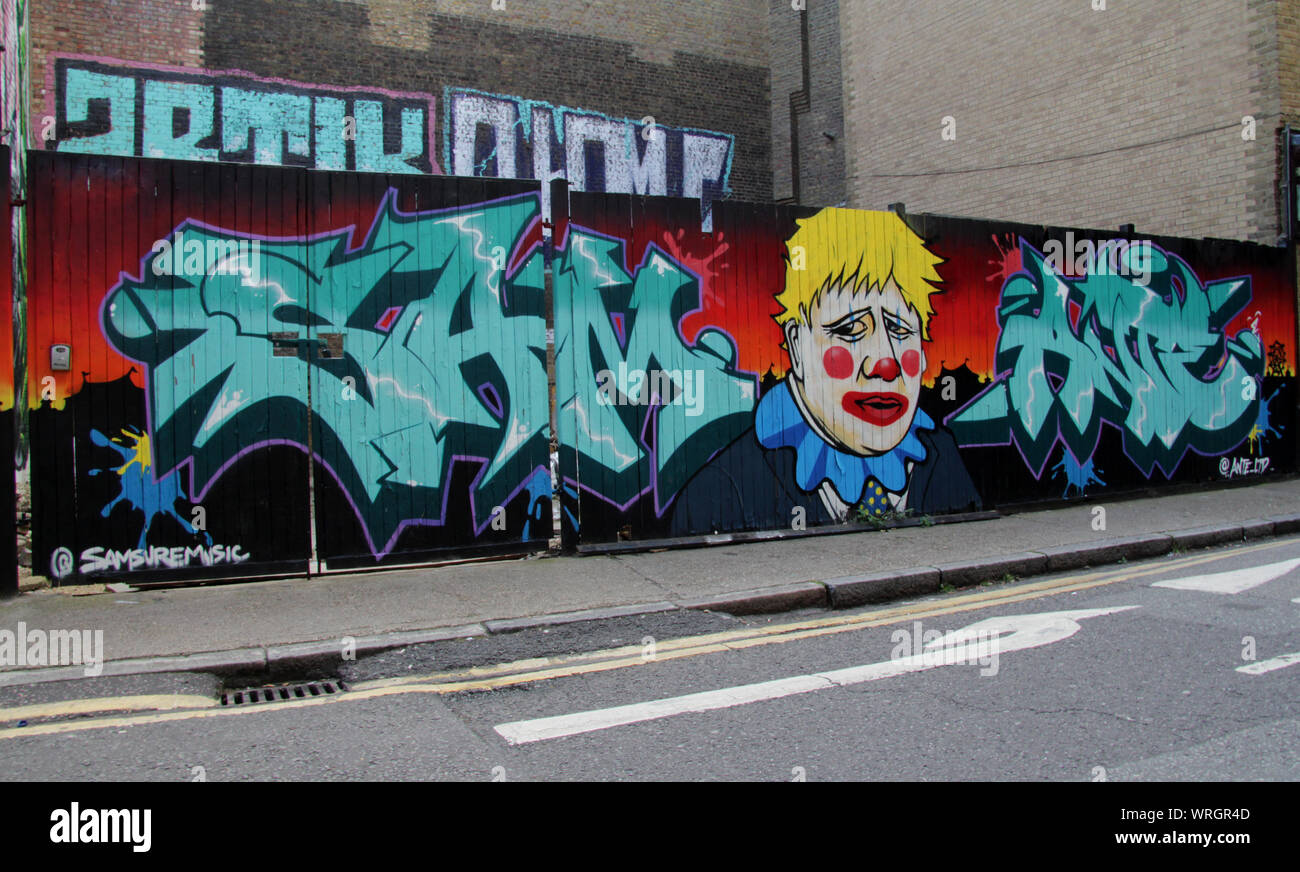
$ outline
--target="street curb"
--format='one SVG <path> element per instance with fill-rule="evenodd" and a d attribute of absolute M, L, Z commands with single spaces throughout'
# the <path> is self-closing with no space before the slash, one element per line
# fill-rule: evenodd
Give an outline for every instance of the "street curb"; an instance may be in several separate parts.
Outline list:
<path fill-rule="evenodd" d="M 265 647 L 259 646 L 180 655 L 133 658 L 105 662 L 98 677 L 185 672 L 203 672 L 223 674 L 256 673 L 271 671 L 277 668 L 306 666 L 326 658 L 333 662 L 341 659 L 343 641 L 347 636 L 330 639 Z M 360 656 L 417 644 L 486 635 L 486 631 L 480 623 L 462 626 L 355 637 L 355 653 Z M 87 677 L 82 665 L 24 670 L 0 670 L 0 687 L 7 687 L 83 678 Z"/>
<path fill-rule="evenodd" d="M 1290 513 L 1271 516 L 1264 519 L 1266 521 L 1272 522 L 1274 529 L 1274 535 L 1283 535 L 1300 531 L 1300 513 Z"/>
<path fill-rule="evenodd" d="M 805 608 L 827 607 L 828 601 L 828 591 L 824 584 L 816 582 L 799 582 L 790 584 L 714 596 L 680 600 L 675 604 L 681 609 L 719 611 L 735 615 L 765 614 L 789 611 Z"/>
<path fill-rule="evenodd" d="M 107 677 L 158 673 L 256 671 L 264 670 L 267 666 L 265 649 L 261 647 L 220 651 L 200 652 L 184 655 L 132 658 L 105 662 L 97 676 L 88 676 L 83 666 L 54 667 L 28 670 L 12 670 L 0 671 L 0 688 L 92 677 Z"/>
<path fill-rule="evenodd" d="M 986 581 L 1005 580 L 1008 575 L 1013 576 L 1017 579 L 1027 576 L 1041 574 L 1047 571 L 1048 557 L 1040 552 L 1023 552 L 991 558 L 985 558 L 963 563 L 946 563 L 938 566 L 941 584 L 956 588 L 973 586 Z"/>
<path fill-rule="evenodd" d="M 706 610 L 738 615 L 766 614 L 812 608 L 844 609 L 920 597 L 950 587 L 968 587 L 1014 574 L 1016 578 L 1152 558 L 1179 551 L 1278 536 L 1300 532 L 1300 512 L 1174 531 L 1103 539 L 971 560 L 794 583 L 704 597 L 581 610 L 421 630 L 398 631 L 352 638 L 356 656 L 369 655 L 413 645 L 518 632 L 621 617 L 635 617 L 681 610 Z M 181 655 L 132 658 L 105 662 L 99 676 L 186 672 L 207 672 L 221 674 L 257 673 L 335 663 L 342 658 L 345 635 L 321 640 Z M 87 677 L 82 666 L 0 671 L 0 688 Z"/>
<path fill-rule="evenodd" d="M 644 604 L 599 608 L 510 619 L 484 621 L 483 625 L 489 634 L 497 635 L 531 629 L 545 628 L 581 622 L 664 612 L 677 610 L 678 606 L 671 602 L 660 601 Z"/>
<path fill-rule="evenodd" d="M 845 609 L 859 606 L 915 597 L 938 592 L 941 586 L 941 578 L 939 568 L 926 566 L 908 570 L 888 571 L 829 579 L 822 582 L 828 590 L 830 607 L 834 609 Z"/>
<path fill-rule="evenodd" d="M 330 639 L 265 647 L 266 670 L 281 668 L 319 664 L 322 660 L 335 662 L 345 658 L 347 642 L 351 642 L 350 653 L 355 657 L 374 654 L 400 647 L 488 635 L 484 624 L 476 623 L 451 627 L 360 636 L 339 636 Z"/>
<path fill-rule="evenodd" d="M 1199 548 L 1242 541 L 1244 537 L 1243 529 L 1241 524 L 1229 524 L 1225 525 L 1212 525 L 1169 533 L 1174 546 L 1186 549 Z"/>
<path fill-rule="evenodd" d="M 1248 540 L 1258 538 L 1266 538 L 1275 535 L 1275 525 L 1271 520 L 1265 519 L 1247 521 L 1242 523 L 1243 539 Z"/>

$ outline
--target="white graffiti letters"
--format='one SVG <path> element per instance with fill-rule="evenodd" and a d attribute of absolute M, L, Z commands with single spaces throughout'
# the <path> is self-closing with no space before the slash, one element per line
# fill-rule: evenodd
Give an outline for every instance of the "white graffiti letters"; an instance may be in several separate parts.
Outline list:
<path fill-rule="evenodd" d="M 84 575 L 107 571 L 132 571 L 163 568 L 172 569 L 188 567 L 197 563 L 207 567 L 225 564 L 238 564 L 248 560 L 251 556 L 243 552 L 240 545 L 210 545 L 165 547 L 155 546 L 118 551 L 101 547 L 91 547 L 82 551 L 79 572 Z"/>

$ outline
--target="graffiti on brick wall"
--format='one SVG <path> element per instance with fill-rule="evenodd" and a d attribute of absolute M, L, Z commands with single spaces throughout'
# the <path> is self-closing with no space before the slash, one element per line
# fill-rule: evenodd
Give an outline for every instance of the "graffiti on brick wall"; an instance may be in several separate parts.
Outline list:
<path fill-rule="evenodd" d="M 46 148 L 62 152 L 294 166 L 326 170 L 349 170 L 389 173 L 439 172 L 430 142 L 435 105 L 431 96 L 323 86 L 259 78 L 240 73 L 205 73 L 64 57 L 53 60 L 51 71 L 54 103 L 49 136 L 40 137 Z"/>
<path fill-rule="evenodd" d="M 397 173 L 442 173 L 431 146 L 435 114 L 432 96 L 357 88 L 340 88 L 252 76 L 241 72 L 203 72 L 72 56 L 52 60 L 48 85 L 53 104 L 35 137 L 41 147 L 62 152 L 295 166 L 318 169 Z M 448 87 L 443 138 L 444 164 L 452 175 L 542 180 L 542 214 L 550 215 L 548 182 L 563 177 L 576 190 L 700 198 L 707 227 L 713 201 L 728 195 L 735 139 L 731 134 L 655 124 L 654 118 L 622 119 L 534 100 Z"/>
<path fill-rule="evenodd" d="M 9 186 L 5 189 L 13 200 L 25 200 L 26 155 L 26 134 L 29 122 L 28 105 L 22 97 L 27 88 L 27 42 L 25 29 L 28 12 L 28 0 L 0 0 L 0 44 L 5 49 L 0 54 L 0 128 L 4 129 L 0 140 L 8 149 Z M 23 294 L 25 290 L 21 282 L 14 286 L 10 277 L 26 273 L 26 215 L 24 209 L 12 209 L 8 246 L 12 246 L 13 258 L 0 258 L 0 269 L 5 275 L 0 284 L 5 291 L 0 297 L 0 348 L 13 349 L 13 359 L 20 368 L 25 357 L 25 343 Z M 16 409 L 24 404 L 21 380 L 7 362 L 0 366 L 0 410 Z M 19 427 L 18 456 L 22 456 L 26 449 L 25 433 Z M 18 299 L 11 299 L 8 290 L 11 286 Z"/>
<path fill-rule="evenodd" d="M 729 134 L 656 125 L 653 118 L 621 119 L 544 102 L 450 87 L 445 93 L 444 163 L 453 175 L 525 178 L 543 181 L 543 213 L 549 216 L 549 180 L 564 177 L 573 190 L 699 198 L 706 218 L 714 200 L 727 196 L 734 140 Z"/>

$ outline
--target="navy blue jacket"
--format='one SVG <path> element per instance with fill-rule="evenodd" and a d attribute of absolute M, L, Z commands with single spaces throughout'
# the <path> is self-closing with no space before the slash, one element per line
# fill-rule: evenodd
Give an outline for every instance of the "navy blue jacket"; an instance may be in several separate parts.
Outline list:
<path fill-rule="evenodd" d="M 797 485 L 795 475 L 795 451 L 791 448 L 768 449 L 760 444 L 752 426 L 697 473 L 676 497 L 670 528 L 671 536 L 701 535 L 718 532 L 789 527 L 794 517 L 794 507 L 803 507 L 806 526 L 835 523 L 836 519 L 827 512 L 817 491 L 805 492 Z M 980 508 L 981 500 L 959 454 L 955 440 L 948 431 L 919 429 L 916 436 L 926 447 L 926 460 L 914 465 L 909 478 L 907 508 L 917 515 L 934 514 Z"/>

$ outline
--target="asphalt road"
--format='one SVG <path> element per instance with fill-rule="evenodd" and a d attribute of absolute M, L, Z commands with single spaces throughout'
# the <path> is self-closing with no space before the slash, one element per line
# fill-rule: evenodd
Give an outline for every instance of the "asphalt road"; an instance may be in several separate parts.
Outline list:
<path fill-rule="evenodd" d="M 212 781 L 389 779 L 499 781 L 550 780 L 1072 780 L 1300 780 L 1300 538 L 1288 538 L 950 593 L 881 608 L 742 619 L 707 613 L 670 613 L 423 646 L 336 664 L 348 692 L 296 702 L 224 708 L 213 703 L 218 683 L 211 675 L 157 676 L 65 682 L 0 690 L 0 779 Z"/>

